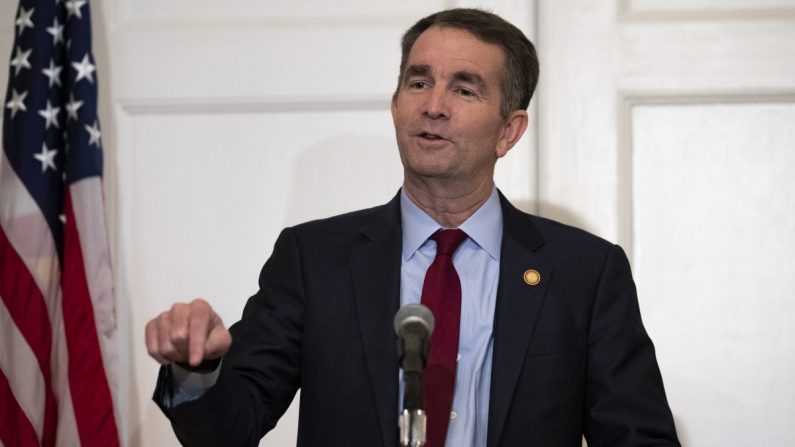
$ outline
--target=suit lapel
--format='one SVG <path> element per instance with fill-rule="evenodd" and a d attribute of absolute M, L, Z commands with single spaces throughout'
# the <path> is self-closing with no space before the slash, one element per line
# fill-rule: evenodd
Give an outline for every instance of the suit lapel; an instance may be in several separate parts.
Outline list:
<path fill-rule="evenodd" d="M 500 194 L 503 211 L 503 222 L 504 228 L 500 262 L 500 271 L 494 325 L 494 346 L 490 395 L 487 446 L 497 447 L 508 414 L 510 405 L 524 362 L 527 350 L 545 295 L 552 272 L 551 267 L 532 252 L 544 243 L 527 215 L 517 210 Z M 540 275 L 540 282 L 535 285 L 526 284 L 523 274 L 530 269 L 536 270 Z"/>
<path fill-rule="evenodd" d="M 399 306 L 399 302 L 402 237 L 400 223 L 399 194 L 389 203 L 376 211 L 373 217 L 360 231 L 367 241 L 353 250 L 351 257 L 351 266 L 357 314 L 363 348 L 375 405 L 380 423 L 385 447 L 393 447 L 397 445 L 398 363 L 396 356 L 396 336 L 393 329 L 393 318 Z"/>

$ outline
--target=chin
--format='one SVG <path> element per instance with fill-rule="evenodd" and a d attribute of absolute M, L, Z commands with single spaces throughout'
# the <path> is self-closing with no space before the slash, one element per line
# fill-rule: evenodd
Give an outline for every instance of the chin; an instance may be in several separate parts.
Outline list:
<path fill-rule="evenodd" d="M 418 165 L 407 166 L 406 171 L 407 175 L 416 178 L 444 178 L 450 176 L 450 169 L 446 166 L 426 165 L 416 166 Z"/>

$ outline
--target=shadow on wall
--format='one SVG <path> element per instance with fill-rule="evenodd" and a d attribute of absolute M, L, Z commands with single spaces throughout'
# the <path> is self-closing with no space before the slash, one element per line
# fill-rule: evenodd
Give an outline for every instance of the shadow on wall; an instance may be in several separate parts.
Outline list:
<path fill-rule="evenodd" d="M 139 436 L 140 423 L 137 409 L 142 405 L 137 386 L 131 372 L 136 368 L 131 343 L 133 338 L 131 324 L 132 318 L 128 291 L 123 271 L 126 266 L 122 249 L 119 239 L 120 234 L 119 215 L 118 173 L 119 169 L 116 139 L 116 124 L 113 118 L 113 83 L 112 75 L 113 55 L 109 47 L 108 27 L 109 13 L 104 2 L 92 2 L 91 7 L 92 35 L 92 50 L 97 68 L 98 105 L 98 117 L 101 130 L 101 141 L 103 152 L 103 182 L 105 197 L 105 212 L 108 235 L 114 270 L 114 290 L 116 305 L 116 312 L 118 359 L 116 380 L 119 434 L 124 445 L 132 435 L 131 445 L 140 445 Z"/>
<path fill-rule="evenodd" d="M 320 142 L 305 149 L 297 159 L 293 167 L 294 172 L 292 185 L 289 192 L 290 202 L 287 213 L 287 225 L 293 225 L 310 220 L 323 218 L 359 209 L 380 205 L 390 200 L 402 183 L 402 167 L 394 140 L 380 136 L 350 135 L 339 135 Z"/>
<path fill-rule="evenodd" d="M 531 214 L 538 215 L 538 205 L 537 201 L 533 200 L 519 200 L 508 197 L 513 206 L 522 211 L 526 213 Z M 497 185 L 498 189 L 500 186 L 498 183 Z"/>
<path fill-rule="evenodd" d="M 593 232 L 593 230 L 588 228 L 587 224 L 583 219 L 583 218 L 573 211 L 553 203 L 543 201 L 538 203 L 538 214 L 543 217 L 557 221 L 562 223 Z"/>
<path fill-rule="evenodd" d="M 684 421 L 683 417 L 677 415 L 675 407 L 672 411 L 674 418 L 674 422 L 679 440 L 681 445 L 685 446 L 690 445 L 690 438 L 689 433 L 686 428 L 687 426 Z"/>
<path fill-rule="evenodd" d="M 395 141 L 381 136 L 350 134 L 326 139 L 305 149 L 293 165 L 292 185 L 289 191 L 290 198 L 285 225 L 292 225 L 311 220 L 324 218 L 351 211 L 380 205 L 390 200 L 402 184 L 402 167 Z M 520 210 L 588 230 L 588 226 L 584 219 L 575 212 L 550 202 L 538 202 L 534 200 L 520 200 L 511 202 Z"/>

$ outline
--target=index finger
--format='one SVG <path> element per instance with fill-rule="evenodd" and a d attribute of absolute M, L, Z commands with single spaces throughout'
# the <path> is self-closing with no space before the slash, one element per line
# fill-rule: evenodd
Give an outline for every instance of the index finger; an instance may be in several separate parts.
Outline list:
<path fill-rule="evenodd" d="M 210 320 L 213 312 L 207 304 L 200 300 L 196 300 L 190 304 L 191 310 L 189 320 L 189 363 L 192 367 L 196 367 L 202 362 L 205 352 L 205 345 L 208 334 Z"/>

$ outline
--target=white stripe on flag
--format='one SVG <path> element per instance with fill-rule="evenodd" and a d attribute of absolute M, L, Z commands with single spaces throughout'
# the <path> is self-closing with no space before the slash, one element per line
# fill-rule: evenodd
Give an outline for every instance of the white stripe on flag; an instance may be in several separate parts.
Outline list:
<path fill-rule="evenodd" d="M 71 184 L 70 188 L 74 213 L 84 260 L 85 272 L 93 307 L 96 327 L 104 367 L 114 405 L 115 420 L 120 421 L 117 405 L 118 399 L 118 380 L 117 361 L 115 305 L 112 280 L 111 257 L 105 223 L 105 216 L 103 204 L 102 183 L 100 177 L 91 177 Z"/>
<path fill-rule="evenodd" d="M 0 351 L 0 368 L 6 376 L 15 399 L 35 430 L 37 436 L 41 441 L 44 419 L 45 383 L 36 357 L 8 311 L 4 301 L 0 298 L 0 335 L 2 333 L 3 347 Z"/>
<path fill-rule="evenodd" d="M 51 386 L 58 402 L 58 421 L 56 447 L 72 447 L 80 445 L 69 386 L 68 369 L 69 356 L 66 344 L 66 337 L 63 318 L 61 312 L 60 269 L 52 236 L 49 228 L 39 208 L 25 187 L 11 168 L 4 151 L 0 163 L 0 219 L 0 224 L 10 243 L 23 261 L 44 297 L 52 330 L 51 375 Z M 37 363 L 35 369 L 29 369 L 18 377 L 27 377 L 33 371 L 41 372 Z M 38 404 L 43 412 L 44 402 L 43 395 Z M 10 388 L 15 389 L 13 382 Z"/>
<path fill-rule="evenodd" d="M 69 356 L 66 344 L 66 336 L 63 318 L 59 317 L 53 325 L 53 353 L 51 358 L 52 368 L 52 389 L 58 400 L 58 424 L 56 434 L 56 447 L 79 447 L 80 443 L 69 385 L 68 368 Z"/>
<path fill-rule="evenodd" d="M 33 277 L 47 304 L 50 321 L 54 321 L 55 314 L 60 312 L 60 300 L 54 301 L 60 296 L 59 289 L 60 268 L 52 235 L 40 209 L 11 167 L 3 151 L 0 162 L 0 224 L 5 232 L 9 241 L 25 264 Z"/>

